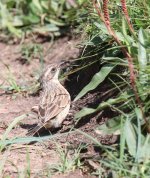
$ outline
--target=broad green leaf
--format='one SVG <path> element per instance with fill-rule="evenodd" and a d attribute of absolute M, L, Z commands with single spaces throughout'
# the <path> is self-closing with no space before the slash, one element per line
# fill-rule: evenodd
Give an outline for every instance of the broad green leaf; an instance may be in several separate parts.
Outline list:
<path fill-rule="evenodd" d="M 29 13 L 31 13 L 35 15 L 40 17 L 43 13 L 43 10 L 40 4 L 39 5 L 39 0 L 35 0 L 31 1 L 28 5 L 29 9 L 30 9 Z"/>
<path fill-rule="evenodd" d="M 81 5 L 87 0 L 78 0 L 79 5 Z"/>
<path fill-rule="evenodd" d="M 150 159 L 150 135 L 147 135 L 145 139 L 145 141 L 143 145 L 142 146 L 140 153 L 140 161 L 142 161 L 142 162 Z"/>
<path fill-rule="evenodd" d="M 104 135 L 107 134 L 120 133 L 118 132 L 120 129 L 121 125 L 121 121 L 120 117 L 115 117 L 109 120 L 105 123 L 100 126 L 96 129 L 97 131 L 98 129 L 99 133 L 104 134 Z"/>
<path fill-rule="evenodd" d="M 53 24 L 59 26 L 64 26 L 66 24 L 61 21 L 57 19 L 57 20 L 52 19 L 49 15 L 48 17 L 47 15 L 46 20 L 49 22 L 53 25 Z"/>
<path fill-rule="evenodd" d="M 137 140 L 136 136 L 135 131 L 132 124 L 131 123 L 127 117 L 125 124 L 124 129 L 125 134 L 124 132 L 126 141 L 128 149 L 128 150 L 130 154 L 131 155 L 135 157 L 136 153 L 136 148 L 137 150 L 136 144 L 137 146 L 136 138 Z"/>
<path fill-rule="evenodd" d="M 4 5 L 4 4 L 0 2 L 0 29 L 2 28 L 6 28 L 12 33 L 18 37 L 21 37 L 21 32 L 22 34 L 21 30 L 17 29 L 13 26 L 13 19 L 9 12 L 8 11 L 6 5 Z"/>
<path fill-rule="evenodd" d="M 120 137 L 120 158 L 121 164 L 123 162 L 125 149 L 126 149 L 125 135 L 124 128 L 124 120 L 122 115 L 120 118 L 120 124 L 121 122 L 120 127 L 120 134 L 121 132 Z"/>
<path fill-rule="evenodd" d="M 85 94 L 94 89 L 101 83 L 102 83 L 111 71 L 115 66 L 105 65 L 107 66 L 103 66 L 98 73 L 95 74 L 89 84 L 84 87 L 81 91 L 76 97 L 74 100 L 75 101 L 79 99 L 85 95 Z"/>
<path fill-rule="evenodd" d="M 139 65 L 140 69 L 145 69 L 145 68 L 147 65 L 147 55 L 146 50 L 144 46 L 145 44 L 144 33 L 143 29 L 140 29 L 139 32 L 139 36 L 138 51 L 138 57 Z"/>
<path fill-rule="evenodd" d="M 22 18 L 24 25 L 35 24 L 39 23 L 40 22 L 40 18 L 34 14 L 33 13 L 29 13 L 28 16 L 23 16 Z"/>
<path fill-rule="evenodd" d="M 56 25 L 52 24 L 50 24 L 40 27 L 35 27 L 33 30 L 33 31 L 39 33 L 43 33 L 41 34 L 48 32 L 58 32 L 59 30 L 59 29 Z"/>
<path fill-rule="evenodd" d="M 13 21 L 13 25 L 16 27 L 23 26 L 23 22 L 20 16 L 14 16 Z"/>
<path fill-rule="evenodd" d="M 28 115 L 24 114 L 20 116 L 19 116 L 14 119 L 12 123 L 10 123 L 8 128 L 6 130 L 2 137 L 1 141 L 2 139 L 2 141 L 7 139 L 8 135 L 15 125 L 27 116 Z"/>
<path fill-rule="evenodd" d="M 109 33 L 104 23 L 99 23 L 95 22 L 94 25 L 98 28 L 105 34 L 109 35 Z M 117 36 L 120 41 L 125 42 L 126 40 L 124 36 L 121 32 L 115 31 L 115 35 Z M 128 35 L 127 34 L 126 39 L 127 37 L 130 42 L 134 42 L 132 38 Z"/>
<path fill-rule="evenodd" d="M 117 35 L 119 39 L 121 41 L 123 41 L 122 35 L 124 38 L 124 43 L 127 45 L 129 52 L 131 48 L 131 46 L 136 46 L 136 43 L 134 41 L 133 37 L 132 37 L 129 35 L 128 34 L 127 26 L 126 21 L 123 15 L 122 20 L 122 32 L 120 36 L 118 35 L 117 34 L 118 32 L 115 34 Z"/>
<path fill-rule="evenodd" d="M 138 163 L 140 159 L 141 147 L 141 143 L 142 145 L 141 140 L 141 135 L 142 137 L 141 132 L 141 121 L 143 121 L 142 113 L 140 109 L 139 108 L 135 108 L 135 112 L 137 117 L 137 150 L 135 158 Z"/>
<path fill-rule="evenodd" d="M 22 144 L 33 142 L 41 142 L 46 140 L 58 138 L 62 136 L 69 134 L 67 133 L 71 134 L 69 133 L 73 133 L 76 131 L 71 131 L 61 134 L 56 134 L 47 136 L 37 137 L 22 137 L 18 138 L 6 139 L 5 141 L 1 140 L 0 141 L 0 146 L 2 145 L 7 146 L 5 145 L 19 144 L 24 143 Z"/>
<path fill-rule="evenodd" d="M 143 118 L 141 110 L 138 108 L 136 108 L 135 111 L 137 117 L 138 125 L 137 130 L 136 128 L 137 132 L 137 146 L 136 161 L 139 163 L 149 159 L 150 157 L 150 137 L 148 134 L 146 137 L 142 134 L 141 127 L 141 123 L 143 120 Z"/>
<path fill-rule="evenodd" d="M 43 10 L 41 4 L 39 0 L 32 0 L 33 5 L 34 3 L 35 9 L 36 9 L 40 12 L 42 13 Z"/>
<path fill-rule="evenodd" d="M 90 114 L 92 114 L 101 110 L 114 104 L 121 103 L 119 102 L 127 101 L 128 99 L 127 95 L 121 95 L 120 97 L 113 99 L 109 99 L 105 102 L 100 103 L 96 109 L 90 108 L 84 108 L 75 115 L 75 118 L 80 118 L 86 116 Z"/>
<path fill-rule="evenodd" d="M 104 23 L 100 23 L 94 22 L 94 25 L 98 28 L 105 34 L 109 34 L 106 27 Z"/>
<path fill-rule="evenodd" d="M 149 53 L 146 48 L 148 47 L 147 42 L 148 37 L 147 35 L 142 28 L 139 31 L 139 37 L 138 35 L 139 40 L 138 45 L 138 55 L 139 71 L 139 84 L 137 80 L 137 82 L 138 90 L 141 96 L 141 99 L 144 101 L 145 100 L 147 96 L 144 96 L 143 93 L 145 93 L 145 92 L 149 86 L 149 74 L 147 70 L 148 68 L 148 55 Z"/>
<path fill-rule="evenodd" d="M 27 116 L 28 115 L 24 114 L 23 115 L 16 117 L 13 121 L 13 122 L 9 124 L 9 126 L 6 130 L 2 137 L 1 141 L 0 142 L 0 151 L 4 149 L 6 145 L 6 141 L 9 134 L 15 125 Z"/>

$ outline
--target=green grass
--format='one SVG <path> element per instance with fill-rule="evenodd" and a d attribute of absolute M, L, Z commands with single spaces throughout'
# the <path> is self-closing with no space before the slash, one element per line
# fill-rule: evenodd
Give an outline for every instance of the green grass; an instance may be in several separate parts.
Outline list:
<path fill-rule="evenodd" d="M 42 45 L 34 43 L 30 43 L 28 44 L 22 44 L 21 47 L 20 51 L 21 55 L 21 59 L 24 60 L 24 63 L 30 64 L 32 59 L 36 58 L 40 58 L 39 59 L 43 64 L 43 50 Z"/>
<path fill-rule="evenodd" d="M 9 33 L 16 36 L 20 38 L 24 36 L 22 35 L 36 33 L 43 35 L 54 36 L 60 36 L 63 32 L 62 28 L 63 29 L 72 23 L 73 19 L 75 19 L 75 15 L 77 11 L 78 7 L 82 6 L 82 1 L 78 1 L 73 4 L 63 0 L 53 0 L 49 1 L 47 0 L 43 1 L 41 0 L 33 1 L 35 0 L 27 1 L 18 0 L 20 1 L 10 0 L 2 1 L 4 0 L 0 1 L 0 29 L 3 33 L 7 34 Z"/>

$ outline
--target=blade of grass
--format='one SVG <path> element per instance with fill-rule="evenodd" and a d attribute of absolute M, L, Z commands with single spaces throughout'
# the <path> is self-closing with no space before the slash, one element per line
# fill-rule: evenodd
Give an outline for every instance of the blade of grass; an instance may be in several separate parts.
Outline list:
<path fill-rule="evenodd" d="M 75 101 L 81 98 L 82 97 L 88 92 L 94 89 L 101 83 L 105 80 L 105 79 L 115 66 L 105 65 L 107 66 L 103 66 L 98 73 L 95 74 L 89 84 L 84 87 L 81 91 L 76 97 L 74 100 Z"/>
<path fill-rule="evenodd" d="M 3 150 L 6 145 L 6 140 L 9 134 L 15 125 L 27 116 L 27 114 L 24 114 L 20 116 L 15 118 L 12 123 L 10 123 L 9 127 L 8 127 L 3 135 L 1 140 L 0 143 L 0 150 Z"/>
<path fill-rule="evenodd" d="M 58 138 L 62 136 L 64 136 L 68 134 L 74 133 L 76 131 L 71 131 L 73 132 L 70 132 L 59 134 L 52 135 L 40 137 L 23 137 L 10 139 L 3 141 L 1 139 L 0 144 L 1 146 L 4 142 L 6 147 L 7 144 L 8 145 L 18 144 L 22 143 L 26 144 L 32 142 L 41 142 L 45 140 L 51 139 Z"/>

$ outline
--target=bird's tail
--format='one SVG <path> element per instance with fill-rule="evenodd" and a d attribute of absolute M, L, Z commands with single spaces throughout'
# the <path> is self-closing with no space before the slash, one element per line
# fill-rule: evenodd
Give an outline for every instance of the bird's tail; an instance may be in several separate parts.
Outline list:
<path fill-rule="evenodd" d="M 35 127 L 30 129 L 26 135 L 28 136 L 32 136 L 36 134 L 43 126 L 39 125 L 38 125 Z"/>

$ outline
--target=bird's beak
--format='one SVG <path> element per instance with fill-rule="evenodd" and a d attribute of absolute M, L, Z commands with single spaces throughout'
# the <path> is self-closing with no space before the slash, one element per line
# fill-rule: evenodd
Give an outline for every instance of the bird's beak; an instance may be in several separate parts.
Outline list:
<path fill-rule="evenodd" d="M 60 71 L 60 65 L 58 63 L 57 68 L 57 70 L 55 74 L 54 79 L 58 79 L 58 78 Z"/>
<path fill-rule="evenodd" d="M 58 69 L 62 68 L 61 67 L 61 64 L 58 64 Z"/>
<path fill-rule="evenodd" d="M 59 64 L 59 68 L 63 68 L 63 66 L 65 63 L 66 62 L 62 62 L 60 63 Z"/>

